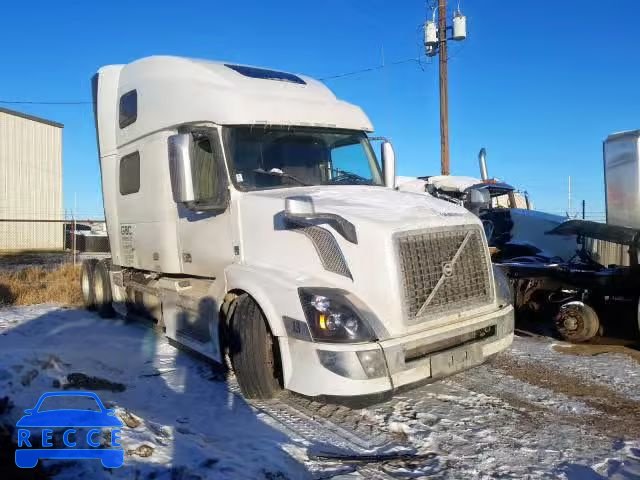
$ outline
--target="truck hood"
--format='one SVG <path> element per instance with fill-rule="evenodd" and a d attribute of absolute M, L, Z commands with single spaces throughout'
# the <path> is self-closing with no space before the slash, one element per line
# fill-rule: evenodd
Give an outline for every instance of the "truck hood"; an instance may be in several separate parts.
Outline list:
<path fill-rule="evenodd" d="M 384 325 L 384 331 L 375 330 L 380 339 L 407 333 L 410 328 L 428 328 L 428 325 L 409 324 L 404 313 L 403 274 L 399 261 L 395 237 L 409 231 L 421 236 L 423 231 L 459 231 L 467 226 L 481 230 L 480 220 L 464 208 L 424 194 L 394 191 L 383 187 L 359 186 L 313 186 L 244 193 L 237 197 L 240 219 L 242 254 L 241 262 L 247 266 L 268 271 L 269 282 L 285 282 L 284 277 L 291 278 L 288 288 L 294 301 L 284 306 L 295 304 L 300 308 L 296 287 L 330 287 L 348 291 L 366 306 L 363 311 L 373 312 L 379 324 Z M 343 235 L 330 224 L 319 223 L 321 230 L 291 228 L 282 220 L 286 197 L 305 196 L 312 199 L 316 213 L 337 214 L 355 227 L 356 241 Z M 285 311 L 281 314 L 294 318 L 304 318 L 302 311 Z"/>
<path fill-rule="evenodd" d="M 427 227 L 432 225 L 478 223 L 476 217 L 460 206 L 419 193 L 395 191 L 387 188 L 370 186 L 313 186 L 311 187 L 298 187 L 269 191 L 253 192 L 248 195 L 260 197 L 263 201 L 278 200 L 283 211 L 285 198 L 293 196 L 307 196 L 312 199 L 317 213 L 331 213 L 339 215 L 356 225 L 363 222 L 376 224 L 385 229 L 392 231 L 400 231 Z"/>

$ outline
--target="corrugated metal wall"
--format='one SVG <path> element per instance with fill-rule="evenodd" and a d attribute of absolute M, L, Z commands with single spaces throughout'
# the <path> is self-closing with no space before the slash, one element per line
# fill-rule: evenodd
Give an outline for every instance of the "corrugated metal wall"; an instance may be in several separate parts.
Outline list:
<path fill-rule="evenodd" d="M 63 219 L 62 192 L 62 128 L 27 118 L 0 111 L 0 218 L 23 219 Z M 54 223 L 8 223 L 0 222 L 0 250 L 63 249 L 63 225 Z"/>
<path fill-rule="evenodd" d="M 594 260 L 605 266 L 611 265 L 626 266 L 630 266 L 630 259 L 629 248 L 628 246 L 605 241 L 587 238 L 585 241 L 586 250 L 590 252 Z"/>

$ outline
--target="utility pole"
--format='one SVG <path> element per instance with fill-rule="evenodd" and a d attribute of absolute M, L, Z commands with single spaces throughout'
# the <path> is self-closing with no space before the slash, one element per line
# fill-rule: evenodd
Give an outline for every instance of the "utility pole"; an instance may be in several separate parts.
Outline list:
<path fill-rule="evenodd" d="M 424 41 L 427 56 L 439 55 L 439 84 L 440 108 L 441 164 L 441 175 L 450 175 L 450 169 L 449 133 L 448 126 L 448 76 L 447 63 L 448 59 L 447 48 L 447 35 L 446 0 L 438 0 L 437 14 L 438 18 L 438 23 L 436 28 L 435 19 L 436 12 L 434 8 L 432 20 L 426 20 L 424 27 Z M 453 18 L 452 34 L 451 39 L 458 41 L 466 39 L 466 19 L 458 8 Z"/>
<path fill-rule="evenodd" d="M 440 106 L 440 124 L 441 146 L 441 175 L 450 175 L 449 139 L 448 124 L 448 91 L 447 52 L 447 42 L 446 33 L 439 35 L 439 84 Z M 446 0 L 439 0 L 438 7 L 438 28 L 439 32 L 446 32 Z"/>

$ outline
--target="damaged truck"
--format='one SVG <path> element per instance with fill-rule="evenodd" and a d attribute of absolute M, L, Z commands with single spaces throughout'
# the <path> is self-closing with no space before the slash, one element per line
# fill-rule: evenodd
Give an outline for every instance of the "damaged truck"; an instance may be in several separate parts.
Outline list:
<path fill-rule="evenodd" d="M 546 233 L 565 221 L 567 217 L 534 210 L 528 194 L 521 194 L 511 185 L 495 178 L 489 178 L 486 157 L 486 151 L 483 147 L 478 154 L 481 178 L 465 176 L 445 175 L 414 177 L 398 177 L 397 181 L 399 190 L 426 194 L 464 207 L 479 217 L 483 224 L 494 262 L 510 261 L 522 257 L 535 257 L 542 261 L 550 262 L 567 261 L 575 255 L 578 246 L 576 235 L 547 235 Z"/>
<path fill-rule="evenodd" d="M 569 258 L 550 261 L 534 255 L 509 259 L 500 265 L 512 280 L 515 287 L 514 304 L 519 311 L 540 313 L 544 316 L 554 316 L 557 331 L 564 339 L 574 342 L 585 342 L 606 332 L 603 318 L 609 321 L 607 328 L 627 335 L 640 334 L 640 268 L 638 255 L 640 244 L 640 130 L 611 134 L 603 143 L 603 158 L 606 198 L 606 223 L 581 220 L 568 220 L 544 232 L 547 237 L 576 239 L 576 252 Z"/>
<path fill-rule="evenodd" d="M 391 143 L 383 142 L 379 161 L 366 134 L 374 129 L 361 108 L 337 99 L 325 85 L 306 76 L 250 66 L 156 55 L 127 64 L 102 67 L 92 81 L 104 204 L 112 258 L 83 263 L 81 283 L 85 305 L 103 316 L 122 315 L 151 321 L 173 342 L 221 363 L 228 354 L 240 388 L 247 398 L 270 398 L 283 388 L 313 397 L 349 397 L 384 394 L 419 381 L 431 381 L 477 365 L 507 348 L 513 339 L 513 313 L 507 285 L 495 279 L 485 236 L 479 219 L 461 207 L 431 197 L 395 191 L 395 159 Z"/>

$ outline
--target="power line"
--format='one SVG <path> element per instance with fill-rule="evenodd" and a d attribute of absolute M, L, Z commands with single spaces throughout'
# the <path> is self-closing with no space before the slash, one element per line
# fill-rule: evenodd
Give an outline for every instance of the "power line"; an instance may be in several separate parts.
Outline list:
<path fill-rule="evenodd" d="M 387 66 L 393 66 L 413 62 L 420 63 L 421 59 L 420 57 L 411 58 L 397 61 L 387 63 L 384 65 L 379 65 L 354 71 L 319 78 L 318 80 L 323 81 L 345 77 L 373 71 L 381 70 Z"/>
<path fill-rule="evenodd" d="M 43 105 L 80 105 L 91 104 L 94 102 L 88 101 L 38 101 L 16 100 L 0 100 L 0 104 L 20 104 Z"/>
<path fill-rule="evenodd" d="M 346 77 L 368 72 L 380 70 L 388 66 L 395 66 L 413 62 L 418 63 L 422 68 L 422 57 L 421 56 L 390 62 L 385 64 L 339 74 L 317 78 L 318 80 L 323 81 Z M 17 104 L 40 105 L 88 105 L 94 103 L 91 101 L 41 101 L 19 100 L 0 100 L 0 104 Z"/>

